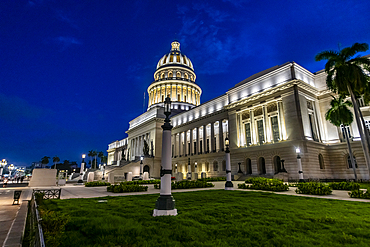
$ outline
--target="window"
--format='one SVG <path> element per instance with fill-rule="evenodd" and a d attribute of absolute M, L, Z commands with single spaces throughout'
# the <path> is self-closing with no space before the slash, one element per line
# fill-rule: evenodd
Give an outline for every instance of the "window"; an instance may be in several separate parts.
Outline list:
<path fill-rule="evenodd" d="M 188 146 L 188 155 L 190 155 L 191 145 L 189 141 Z"/>
<path fill-rule="evenodd" d="M 313 114 L 309 114 L 309 120 L 311 132 L 312 138 L 314 141 L 318 141 L 317 130 L 316 131 L 316 126 L 314 122 L 314 118 Z"/>
<path fill-rule="evenodd" d="M 352 137 L 350 129 L 350 126 L 347 126 L 341 125 L 341 128 L 344 139 L 346 139 L 347 135 L 350 140 Z"/>
<path fill-rule="evenodd" d="M 349 170 L 350 168 L 354 168 L 352 166 L 351 158 L 350 160 L 350 155 L 348 155 L 347 160 Z M 353 156 L 354 161 L 356 169 L 357 168 L 358 168 L 357 162 L 355 156 Z"/>
<path fill-rule="evenodd" d="M 200 140 L 200 144 L 199 149 L 200 154 L 202 154 L 202 148 L 203 144 L 202 146 L 202 140 Z"/>
<path fill-rule="evenodd" d="M 226 171 L 226 162 L 224 159 L 222 162 L 222 171 Z"/>
<path fill-rule="evenodd" d="M 180 103 L 181 99 L 180 94 L 178 94 L 178 100 Z"/>
<path fill-rule="evenodd" d="M 208 138 L 206 144 L 207 148 L 207 152 L 209 152 L 209 140 Z"/>
<path fill-rule="evenodd" d="M 266 174 L 265 159 L 262 157 L 260 157 L 258 161 L 259 170 L 259 174 L 262 175 Z"/>
<path fill-rule="evenodd" d="M 278 122 L 278 118 L 277 116 L 273 116 L 272 118 L 271 116 L 271 125 L 272 129 L 273 139 L 274 142 L 278 142 L 280 139 L 279 127 Z"/>
<path fill-rule="evenodd" d="M 251 159 L 247 158 L 246 161 L 246 174 L 252 174 L 252 170 Z"/>
<path fill-rule="evenodd" d="M 250 123 L 246 123 L 245 126 L 245 131 L 246 141 L 246 145 L 249 146 L 251 145 L 251 136 Z"/>
<path fill-rule="evenodd" d="M 197 152 L 197 148 L 196 150 L 197 146 L 196 148 L 196 142 L 194 142 L 194 146 L 193 144 L 194 148 L 194 150 L 193 151 L 195 155 Z"/>
<path fill-rule="evenodd" d="M 214 161 L 213 166 L 213 171 L 218 171 L 218 162 L 216 161 Z"/>
<path fill-rule="evenodd" d="M 258 120 L 257 123 L 258 136 L 259 140 L 258 140 L 260 145 L 264 143 L 264 131 L 263 120 Z"/>
<path fill-rule="evenodd" d="M 273 159 L 274 164 L 275 174 L 279 173 L 279 171 L 280 173 L 282 169 L 281 166 L 281 160 L 279 156 L 275 156 Z"/>
<path fill-rule="evenodd" d="M 324 160 L 322 154 L 319 154 L 318 157 L 319 161 L 320 169 L 325 169 L 324 162 Z"/>

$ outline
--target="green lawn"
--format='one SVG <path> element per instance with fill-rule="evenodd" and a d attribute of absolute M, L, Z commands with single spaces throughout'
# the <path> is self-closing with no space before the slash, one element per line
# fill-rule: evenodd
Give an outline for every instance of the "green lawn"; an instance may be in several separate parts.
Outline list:
<path fill-rule="evenodd" d="M 332 200 L 281 195 L 260 192 L 238 191 L 211 190 L 183 193 L 173 193 L 178 211 L 178 217 L 151 217 L 158 195 L 148 195 L 83 199 L 55 200 L 47 200 L 45 206 L 50 210 L 67 213 L 70 219 L 62 236 L 60 246 L 315 246 L 370 246 L 370 226 L 369 203 Z M 97 202 L 103 199 L 108 202 Z"/>

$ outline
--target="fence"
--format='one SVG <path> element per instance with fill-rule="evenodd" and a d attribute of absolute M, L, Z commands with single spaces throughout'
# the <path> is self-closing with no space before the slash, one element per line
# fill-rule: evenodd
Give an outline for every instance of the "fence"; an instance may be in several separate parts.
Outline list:
<path fill-rule="evenodd" d="M 29 245 L 27 246 L 44 247 L 45 247 L 43 232 L 41 224 L 41 220 L 38 209 L 36 208 L 38 207 L 35 198 L 34 194 L 29 202 L 28 215 L 27 223 L 29 232 L 26 234 L 30 237 L 28 237 Z"/>

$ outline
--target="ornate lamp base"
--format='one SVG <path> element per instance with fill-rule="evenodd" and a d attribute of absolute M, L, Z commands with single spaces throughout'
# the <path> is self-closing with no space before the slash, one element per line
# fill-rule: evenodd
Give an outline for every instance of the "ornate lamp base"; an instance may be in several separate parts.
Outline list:
<path fill-rule="evenodd" d="M 156 203 L 155 208 L 153 212 L 153 216 L 176 216 L 177 214 L 177 209 L 175 209 L 175 201 L 171 195 L 160 195 L 157 200 Z"/>
<path fill-rule="evenodd" d="M 225 184 L 225 190 L 233 190 L 234 188 L 233 187 L 233 183 L 231 181 L 227 181 Z"/>

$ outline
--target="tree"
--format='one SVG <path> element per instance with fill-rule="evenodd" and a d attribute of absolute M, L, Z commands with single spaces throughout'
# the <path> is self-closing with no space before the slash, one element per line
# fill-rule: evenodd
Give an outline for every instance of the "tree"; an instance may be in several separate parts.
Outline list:
<path fill-rule="evenodd" d="M 354 43 L 351 47 L 347 47 L 338 51 L 340 52 L 330 50 L 321 52 L 315 56 L 315 61 L 327 60 L 325 67 L 325 71 L 327 74 L 326 83 L 329 89 L 335 93 L 337 93 L 342 96 L 350 95 L 354 109 L 355 117 L 361 139 L 361 143 L 365 158 L 366 163 L 370 173 L 370 161 L 368 137 L 366 135 L 364 123 L 363 119 L 360 118 L 360 110 L 356 100 L 356 95 L 364 95 L 367 100 L 370 93 L 369 78 L 368 74 L 370 73 L 370 60 L 364 57 L 354 56 L 359 52 L 367 51 L 369 48 L 368 44 L 364 43 Z"/>
<path fill-rule="evenodd" d="M 91 167 L 91 169 L 96 169 L 96 161 L 97 151 L 91 150 L 88 152 L 88 156 L 90 157 Z M 95 163 L 94 160 L 92 160 L 92 157 L 95 157 Z"/>
<path fill-rule="evenodd" d="M 100 151 L 98 152 L 98 156 L 100 159 L 100 163 L 105 163 L 102 161 L 102 157 L 104 157 L 104 152 Z"/>
<path fill-rule="evenodd" d="M 56 169 L 56 165 L 60 160 L 61 159 L 57 156 L 55 156 L 53 157 L 54 169 Z"/>
<path fill-rule="evenodd" d="M 144 156 L 148 156 L 149 154 L 149 146 L 147 142 L 145 141 L 147 140 L 144 140 L 143 151 Z"/>
<path fill-rule="evenodd" d="M 333 99 L 330 103 L 331 108 L 327 111 L 325 116 L 328 121 L 334 125 L 338 127 L 344 127 L 343 130 L 344 137 L 346 140 L 349 152 L 350 159 L 354 173 L 355 179 L 357 181 L 356 165 L 355 164 L 353 155 L 351 147 L 349 140 L 349 137 L 346 126 L 350 125 L 353 121 L 353 116 L 352 112 L 348 109 L 348 107 L 352 107 L 352 103 L 349 101 L 344 101 L 345 97 L 345 96 L 342 95 L 337 98 L 336 99 L 333 95 Z"/>
<path fill-rule="evenodd" d="M 49 161 L 50 157 L 44 156 L 41 160 L 41 162 L 43 166 L 49 164 Z"/>

